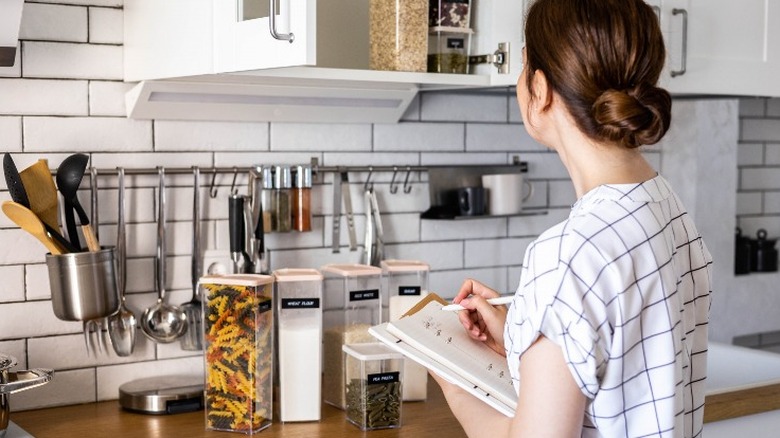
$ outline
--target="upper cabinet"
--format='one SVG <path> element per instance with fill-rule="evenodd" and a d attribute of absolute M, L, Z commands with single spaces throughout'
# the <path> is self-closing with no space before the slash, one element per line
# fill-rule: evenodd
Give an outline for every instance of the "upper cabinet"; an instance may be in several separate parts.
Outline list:
<path fill-rule="evenodd" d="M 449 74 L 369 70 L 369 0 L 253 0 L 134 0 L 125 3 L 125 81 L 144 81 L 128 94 L 128 113 L 133 118 L 192 118 L 225 120 L 397 122 L 419 89 L 505 86 L 514 85 L 521 69 L 524 0 L 481 0 L 472 4 L 471 56 L 482 55 L 483 65 L 473 65 L 471 74 Z"/>
<path fill-rule="evenodd" d="M 740 95 L 780 96 L 780 35 L 780 4 L 775 0 L 658 0 L 647 2 L 657 8 L 666 40 L 668 57 L 661 83 L 673 94 Z"/>

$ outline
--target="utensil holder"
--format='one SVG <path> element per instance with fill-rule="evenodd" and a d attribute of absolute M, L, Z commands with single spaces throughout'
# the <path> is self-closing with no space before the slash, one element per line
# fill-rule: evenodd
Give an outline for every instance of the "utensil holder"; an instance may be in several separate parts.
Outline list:
<path fill-rule="evenodd" d="M 120 302 L 116 280 L 115 247 L 107 247 L 95 252 L 84 252 L 56 255 L 46 254 L 46 260 L 49 276 L 53 310 L 55 314 L 59 319 L 67 321 L 84 321 L 109 316 L 118 310 Z"/>

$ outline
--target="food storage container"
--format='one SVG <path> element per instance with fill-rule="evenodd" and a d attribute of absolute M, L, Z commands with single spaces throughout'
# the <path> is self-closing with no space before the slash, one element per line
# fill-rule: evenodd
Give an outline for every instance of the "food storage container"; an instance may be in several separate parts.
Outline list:
<path fill-rule="evenodd" d="M 429 0 L 429 27 L 443 26 L 447 27 L 470 28 L 470 0 Z"/>
<path fill-rule="evenodd" d="M 51 292 L 53 310 L 58 319 L 68 321 L 85 321 L 109 316 L 117 311 L 120 303 L 115 270 L 115 250 L 112 246 L 96 252 L 88 252 L 70 253 L 57 255 L 47 254 L 46 259 Z"/>
<path fill-rule="evenodd" d="M 424 72 L 426 68 L 427 34 L 428 24 L 426 19 L 428 6 L 427 0 L 370 0 L 369 7 L 369 68 L 375 70 L 383 70 L 417 72 Z"/>
<path fill-rule="evenodd" d="M 469 73 L 470 38 L 473 32 L 469 29 L 463 29 L 440 27 L 434 27 L 430 29 L 429 36 L 427 70 L 429 72 L 441 73 L 464 74 Z"/>
<path fill-rule="evenodd" d="M 342 345 L 367 342 L 373 342 L 374 338 L 368 332 L 368 328 L 380 323 L 380 291 L 381 269 L 375 266 L 355 264 L 331 264 L 320 267 L 324 278 L 323 337 L 323 376 L 323 398 L 325 402 L 341 409 L 345 407 L 344 367 Z"/>
<path fill-rule="evenodd" d="M 371 430 L 391 428 L 397 428 L 401 426 L 402 403 L 403 356 L 380 343 L 345 344 L 343 348 L 346 365 L 345 373 L 346 391 L 346 417 L 348 421 L 363 430 Z"/>
<path fill-rule="evenodd" d="M 271 425 L 272 417 L 273 361 L 273 313 L 272 309 L 273 277 L 255 274 L 201 276 L 200 283 L 205 301 L 204 310 L 205 403 L 206 429 L 211 430 L 239 432 L 251 435 Z"/>
<path fill-rule="evenodd" d="M 429 265 L 421 261 L 407 260 L 383 260 L 380 265 L 383 270 L 381 295 L 382 299 L 383 321 L 385 322 L 397 320 L 412 307 L 428 294 L 428 278 L 430 269 Z M 427 388 L 428 374 L 427 369 L 411 361 L 406 361 L 404 365 L 403 401 L 418 401 L 427 399 Z"/>
<path fill-rule="evenodd" d="M 277 341 L 276 358 L 277 394 L 275 406 L 276 417 L 283 422 L 316 421 L 321 419 L 321 395 L 322 317 L 322 305 L 323 275 L 315 269 L 280 269 L 273 272 L 275 283 L 275 308 Z"/>

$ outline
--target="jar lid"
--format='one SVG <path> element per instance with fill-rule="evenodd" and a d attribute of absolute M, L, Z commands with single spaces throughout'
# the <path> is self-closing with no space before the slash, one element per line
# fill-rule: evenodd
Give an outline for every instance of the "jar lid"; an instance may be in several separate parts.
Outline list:
<path fill-rule="evenodd" d="M 271 283 L 275 280 L 272 276 L 260 274 L 233 274 L 221 275 L 217 274 L 215 275 L 207 275 L 200 278 L 199 283 L 202 284 L 217 284 L 224 285 L 247 286 L 259 286 Z"/>
<path fill-rule="evenodd" d="M 299 165 L 295 167 L 293 174 L 293 187 L 300 188 L 312 188 L 312 171 L 311 166 Z"/>
<path fill-rule="evenodd" d="M 284 268 L 284 269 L 273 270 L 273 276 L 276 282 L 310 281 L 322 281 L 323 277 L 319 271 L 315 269 L 308 269 Z"/>
<path fill-rule="evenodd" d="M 404 357 L 402 354 L 397 352 L 391 348 L 382 343 L 376 342 L 368 342 L 370 343 L 347 344 L 342 345 L 342 350 L 346 353 L 362 361 L 375 360 L 400 359 Z"/>
<path fill-rule="evenodd" d="M 430 267 L 428 264 L 421 261 L 411 260 L 396 260 L 392 259 L 390 260 L 385 260 L 381 261 L 380 265 L 383 271 L 390 272 L 417 271 L 430 271 Z"/>
<path fill-rule="evenodd" d="M 274 188 L 280 189 L 292 188 L 291 171 L 290 167 L 286 166 L 275 166 L 274 177 Z"/>
<path fill-rule="evenodd" d="M 379 268 L 371 265 L 353 264 L 328 264 L 321 267 L 320 270 L 329 273 L 335 274 L 346 277 L 355 276 L 380 275 L 383 271 Z"/>

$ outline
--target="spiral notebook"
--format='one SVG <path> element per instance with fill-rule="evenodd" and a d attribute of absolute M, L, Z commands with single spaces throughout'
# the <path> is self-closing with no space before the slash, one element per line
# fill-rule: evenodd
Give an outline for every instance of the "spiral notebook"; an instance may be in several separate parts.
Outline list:
<path fill-rule="evenodd" d="M 517 394 L 513 386 L 505 358 L 482 343 L 469 338 L 459 321 L 456 312 L 442 311 L 441 308 L 448 303 L 437 295 L 430 293 L 398 320 L 372 327 L 368 330 L 375 338 L 399 352 L 408 358 L 433 371 L 450 382 L 462 388 L 508 417 L 514 416 L 517 404 Z"/>

